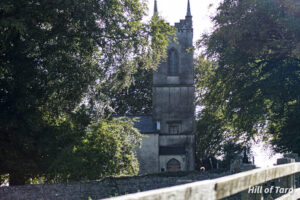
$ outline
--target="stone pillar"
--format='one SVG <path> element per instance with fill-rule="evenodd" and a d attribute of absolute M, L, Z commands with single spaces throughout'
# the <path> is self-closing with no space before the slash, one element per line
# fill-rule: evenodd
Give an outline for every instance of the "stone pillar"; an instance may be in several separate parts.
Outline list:
<path fill-rule="evenodd" d="M 289 176 L 280 178 L 275 180 L 275 187 L 286 188 L 294 188 L 294 190 L 296 185 L 295 182 L 295 175 L 291 175 Z M 277 160 L 277 165 L 292 163 L 296 162 L 295 161 L 295 159 L 291 158 L 281 158 Z M 277 198 L 285 194 L 276 193 L 274 196 Z"/>
<path fill-rule="evenodd" d="M 289 154 L 285 154 L 284 157 L 287 158 L 291 158 L 295 159 L 296 162 L 300 162 L 300 158 L 298 154 L 296 153 L 291 153 Z M 298 173 L 295 175 L 296 183 L 296 188 L 299 188 L 300 186 L 300 173 Z"/>

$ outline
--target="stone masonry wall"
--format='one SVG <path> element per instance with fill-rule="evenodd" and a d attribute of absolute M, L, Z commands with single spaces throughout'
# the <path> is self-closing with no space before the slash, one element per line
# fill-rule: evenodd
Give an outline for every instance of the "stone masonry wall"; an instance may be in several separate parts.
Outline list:
<path fill-rule="evenodd" d="M 92 200 L 105 198 L 143 191 L 178 185 L 196 181 L 210 179 L 227 175 L 225 174 L 211 174 L 204 172 L 182 172 L 178 173 L 169 173 L 134 177 L 118 178 L 108 178 L 101 181 L 79 182 L 64 184 L 31 185 L 8 187 L 0 187 L 0 200 L 88 200 L 92 199 Z"/>

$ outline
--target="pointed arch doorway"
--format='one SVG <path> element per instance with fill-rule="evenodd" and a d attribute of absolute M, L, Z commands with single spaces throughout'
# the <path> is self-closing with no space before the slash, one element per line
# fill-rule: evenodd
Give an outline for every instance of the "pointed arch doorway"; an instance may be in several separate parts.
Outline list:
<path fill-rule="evenodd" d="M 167 171 L 173 172 L 180 171 L 181 169 L 181 165 L 179 161 L 177 159 L 173 158 L 171 159 L 167 162 Z"/>

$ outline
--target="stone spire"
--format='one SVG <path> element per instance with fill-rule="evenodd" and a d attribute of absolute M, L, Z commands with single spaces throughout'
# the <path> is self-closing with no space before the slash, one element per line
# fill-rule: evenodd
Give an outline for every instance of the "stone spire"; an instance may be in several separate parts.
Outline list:
<path fill-rule="evenodd" d="M 157 0 L 155 0 L 154 5 L 154 15 L 157 14 L 158 14 L 157 4 Z"/>
<path fill-rule="evenodd" d="M 193 16 L 191 14 L 190 4 L 190 0 L 188 0 L 187 12 L 186 16 L 189 17 Z"/>

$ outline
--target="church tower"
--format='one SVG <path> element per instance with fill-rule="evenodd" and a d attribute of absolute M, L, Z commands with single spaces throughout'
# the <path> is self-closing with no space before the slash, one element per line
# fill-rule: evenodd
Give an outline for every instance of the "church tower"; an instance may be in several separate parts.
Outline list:
<path fill-rule="evenodd" d="M 158 69 L 153 74 L 153 119 L 156 124 L 156 129 L 158 133 L 158 140 L 159 152 L 158 165 L 160 171 L 194 170 L 194 114 L 195 110 L 194 105 L 194 85 L 193 62 L 193 28 L 192 17 L 190 7 L 190 1 L 188 0 L 186 18 L 175 24 L 176 30 L 177 42 L 170 42 L 167 50 L 168 56 L 166 61 L 162 63 Z M 154 11 L 157 15 L 157 2 L 155 1 L 155 6 Z"/>

